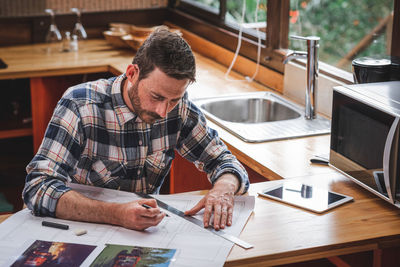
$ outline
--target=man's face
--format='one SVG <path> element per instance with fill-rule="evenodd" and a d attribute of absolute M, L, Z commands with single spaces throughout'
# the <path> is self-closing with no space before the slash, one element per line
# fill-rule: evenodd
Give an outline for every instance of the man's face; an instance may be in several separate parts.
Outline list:
<path fill-rule="evenodd" d="M 139 81 L 137 80 L 128 90 L 129 99 L 136 114 L 146 123 L 152 124 L 156 121 L 166 117 L 169 112 L 179 103 L 184 94 L 189 81 L 188 79 L 180 80 L 170 77 L 157 68 L 155 68 L 146 78 Z"/>

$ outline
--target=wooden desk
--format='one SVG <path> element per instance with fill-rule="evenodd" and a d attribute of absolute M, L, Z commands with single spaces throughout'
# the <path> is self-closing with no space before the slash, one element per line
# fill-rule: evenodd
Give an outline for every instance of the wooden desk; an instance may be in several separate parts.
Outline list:
<path fill-rule="evenodd" d="M 226 262 L 226 266 L 266 266 L 286 264 L 324 258 L 330 258 L 336 261 L 335 256 L 367 251 L 374 251 L 374 266 L 383 266 L 382 249 L 400 247 L 400 210 L 382 200 L 353 182 L 349 179 L 337 172 L 292 178 L 291 180 L 324 188 L 354 197 L 354 201 L 335 208 L 322 214 L 318 214 L 262 197 L 257 196 L 257 192 L 269 186 L 284 182 L 283 180 L 264 182 L 251 185 L 249 194 L 256 196 L 255 209 L 240 236 L 241 239 L 254 245 L 254 248 L 247 250 L 234 246 Z"/>
<path fill-rule="evenodd" d="M 0 216 L 0 223 L 1 223 L 13 214 L 3 214 L 1 215 Z"/>
<path fill-rule="evenodd" d="M 335 208 L 323 214 L 318 214 L 262 197 L 257 197 L 257 192 L 271 185 L 282 182 L 283 180 L 264 182 L 251 185 L 249 194 L 256 196 L 255 209 L 239 238 L 254 245 L 254 248 L 247 250 L 234 246 L 227 259 L 226 266 L 267 266 L 305 261 L 364 251 L 371 251 L 400 246 L 400 210 L 392 206 L 356 184 L 339 173 L 335 172 L 330 174 L 290 178 L 298 181 L 352 196 L 354 201 Z M 204 194 L 204 191 L 197 191 L 183 194 Z M 375 261 L 380 262 L 379 253 L 376 253 Z M 0 220 L 4 219 L 10 215 L 1 215 Z"/>

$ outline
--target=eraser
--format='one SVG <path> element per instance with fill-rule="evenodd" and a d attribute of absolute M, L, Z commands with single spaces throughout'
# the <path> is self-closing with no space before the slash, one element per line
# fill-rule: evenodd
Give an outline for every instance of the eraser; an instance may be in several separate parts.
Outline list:
<path fill-rule="evenodd" d="M 79 236 L 82 235 L 83 235 L 87 233 L 87 230 L 83 229 L 75 229 L 74 231 L 75 235 Z"/>

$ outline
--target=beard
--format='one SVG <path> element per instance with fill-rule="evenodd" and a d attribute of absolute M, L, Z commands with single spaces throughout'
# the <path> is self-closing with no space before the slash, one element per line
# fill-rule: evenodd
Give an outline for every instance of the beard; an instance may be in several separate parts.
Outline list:
<path fill-rule="evenodd" d="M 139 96 L 138 89 L 139 85 L 139 81 L 137 81 L 128 91 L 128 95 L 132 105 L 135 113 L 140 117 L 140 119 L 149 124 L 153 124 L 154 123 L 158 120 L 163 119 L 156 113 L 142 108 Z"/>

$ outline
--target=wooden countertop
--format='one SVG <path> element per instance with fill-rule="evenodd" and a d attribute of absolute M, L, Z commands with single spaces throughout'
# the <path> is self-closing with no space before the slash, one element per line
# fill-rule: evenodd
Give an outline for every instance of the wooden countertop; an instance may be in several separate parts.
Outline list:
<path fill-rule="evenodd" d="M 65 75 L 88 73 L 111 72 L 117 75 L 115 68 L 121 73 L 126 70 L 120 68 L 122 62 L 126 66 L 131 62 L 134 55 L 133 51 L 129 50 L 115 50 L 103 40 L 92 40 L 81 43 L 78 52 L 58 52 L 48 53 L 46 44 L 40 44 L 16 46 L 6 47 L 0 48 L 0 57 L 9 67 L 5 69 L 0 69 L 0 79 L 22 78 L 41 77 Z"/>
<path fill-rule="evenodd" d="M 263 197 L 257 196 L 258 191 L 285 181 L 281 180 L 251 184 L 249 194 L 256 197 L 255 208 L 240 236 L 242 240 L 254 245 L 254 248 L 246 250 L 238 246 L 234 246 L 227 259 L 225 266 L 268 266 L 292 263 L 359 252 L 386 248 L 400 245 L 400 210 L 365 190 L 338 172 L 310 176 L 289 178 L 292 180 L 342 193 L 353 197 L 354 201 L 347 203 L 321 214 L 315 213 Z M 205 194 L 205 190 L 180 194 Z M 0 215 L 0 223 L 10 216 L 11 215 Z"/>
<path fill-rule="evenodd" d="M 371 193 L 337 172 L 290 178 L 290 180 L 352 196 L 354 201 L 347 203 L 321 214 L 315 213 L 270 199 L 258 196 L 257 192 L 283 182 L 288 179 L 251 184 L 249 194 L 256 197 L 254 213 L 250 217 L 240 236 L 242 240 L 254 245 L 254 248 L 246 250 L 238 246 L 234 246 L 227 259 L 225 266 L 271 266 L 311 260 L 385 248 L 400 246 L 400 210 Z M 206 191 L 198 191 L 181 194 L 205 194 Z"/>

